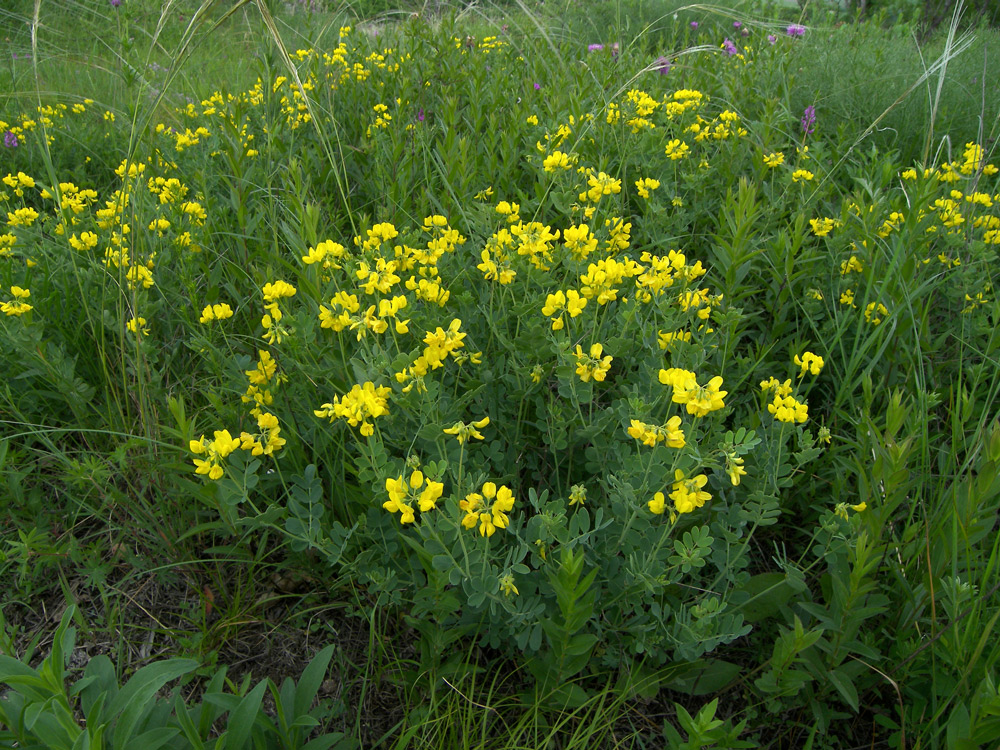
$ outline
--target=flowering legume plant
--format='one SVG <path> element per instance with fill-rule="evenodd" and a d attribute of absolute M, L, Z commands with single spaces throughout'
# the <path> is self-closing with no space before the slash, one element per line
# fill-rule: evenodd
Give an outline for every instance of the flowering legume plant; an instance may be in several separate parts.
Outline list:
<path fill-rule="evenodd" d="M 945 309 L 965 319 L 971 337 L 989 330 L 993 291 L 977 272 L 1000 244 L 996 169 L 971 142 L 959 158 L 917 170 L 896 165 L 891 188 L 863 193 L 839 183 L 819 106 L 766 127 L 713 94 L 774 51 L 747 46 L 712 58 L 710 73 L 659 64 L 629 81 L 616 56 L 604 54 L 552 95 L 509 39 L 461 37 L 416 26 L 392 48 L 344 28 L 336 46 L 296 51 L 247 91 L 221 92 L 176 110 L 106 170 L 92 165 L 82 186 L 41 170 L 4 176 L 0 276 L 6 399 L 26 421 L 93 422 L 112 412 L 157 426 L 158 477 L 182 502 L 199 503 L 225 532 L 276 530 L 294 551 L 353 576 L 381 600 L 405 605 L 441 653 L 452 639 L 474 632 L 487 645 L 526 653 L 539 679 L 562 680 L 594 663 L 615 664 L 640 653 L 655 662 L 692 661 L 749 633 L 760 574 L 780 572 L 800 596 L 814 562 L 762 551 L 802 508 L 819 508 L 823 550 L 846 544 L 873 508 L 834 492 L 836 468 L 822 457 L 850 428 L 832 419 L 840 378 L 852 378 L 878 355 L 891 373 L 907 336 L 931 336 Z M 112 134 L 119 120 L 87 103 L 45 106 L 0 125 L 22 149 L 60 148 L 71 117 L 98 119 Z M 918 287 L 935 293 L 939 311 L 909 292 Z"/>

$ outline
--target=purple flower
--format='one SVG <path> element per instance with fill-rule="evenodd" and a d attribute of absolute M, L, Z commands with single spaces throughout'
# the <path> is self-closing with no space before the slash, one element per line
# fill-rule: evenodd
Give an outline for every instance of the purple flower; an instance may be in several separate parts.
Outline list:
<path fill-rule="evenodd" d="M 816 119 L 815 109 L 813 105 L 809 105 L 805 109 L 801 120 L 801 124 L 804 134 L 809 135 L 813 133 Z"/>
<path fill-rule="evenodd" d="M 666 56 L 659 56 L 654 63 L 654 69 L 658 71 L 660 75 L 666 75 L 669 71 L 671 67 L 671 61 Z"/>
<path fill-rule="evenodd" d="M 787 36 L 797 37 L 803 37 L 807 29 L 803 26 L 798 24 L 792 24 L 787 27 L 786 32 Z"/>
<path fill-rule="evenodd" d="M 724 41 L 723 46 L 727 54 L 730 56 L 739 55 L 739 50 L 730 39 L 726 38 Z"/>
<path fill-rule="evenodd" d="M 737 29 L 741 28 L 742 24 L 740 21 L 737 20 L 733 22 L 733 26 L 736 30 Z"/>
<path fill-rule="evenodd" d="M 121 4 L 121 0 L 109 0 L 111 6 L 115 8 L 119 7 Z"/>
<path fill-rule="evenodd" d="M 6 148 L 14 148 L 18 147 L 19 143 L 17 137 L 12 131 L 8 130 L 5 134 L 4 139 L 4 144 Z"/>
<path fill-rule="evenodd" d="M 425 118 L 424 109 L 421 107 L 418 111 L 416 119 L 420 122 L 423 122 Z"/>
<path fill-rule="evenodd" d="M 699 21 L 691 21 L 690 24 L 691 29 L 695 30 L 697 29 L 699 25 Z"/>
<path fill-rule="evenodd" d="M 777 40 L 776 36 L 772 34 L 768 34 L 767 36 L 767 40 L 771 45 L 775 44 Z"/>
<path fill-rule="evenodd" d="M 604 45 L 600 43 L 596 43 L 588 45 L 588 52 L 595 52 L 604 50 Z"/>
<path fill-rule="evenodd" d="M 541 84 L 537 82 L 536 82 L 532 85 L 534 85 L 534 88 L 536 91 L 541 89 Z"/>

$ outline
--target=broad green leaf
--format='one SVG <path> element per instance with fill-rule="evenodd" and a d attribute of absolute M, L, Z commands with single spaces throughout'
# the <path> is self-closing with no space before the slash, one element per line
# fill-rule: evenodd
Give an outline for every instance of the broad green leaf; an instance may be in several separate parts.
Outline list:
<path fill-rule="evenodd" d="M 293 720 L 308 713 L 319 689 L 326 675 L 329 664 L 335 649 L 335 645 L 331 644 L 319 652 L 305 669 L 296 687 Z"/>
<path fill-rule="evenodd" d="M 109 717 L 118 717 L 113 739 L 115 747 L 125 747 L 134 733 L 141 718 L 149 707 L 157 692 L 168 682 L 196 669 L 200 665 L 196 660 L 176 658 L 154 663 L 139 670 L 120 691 L 108 707 Z"/>
<path fill-rule="evenodd" d="M 225 750 L 243 750 L 251 733 L 255 719 L 258 713 L 263 695 L 267 688 L 268 684 L 267 680 L 262 680 L 255 688 L 242 699 L 236 709 L 230 714 L 226 732 Z"/>

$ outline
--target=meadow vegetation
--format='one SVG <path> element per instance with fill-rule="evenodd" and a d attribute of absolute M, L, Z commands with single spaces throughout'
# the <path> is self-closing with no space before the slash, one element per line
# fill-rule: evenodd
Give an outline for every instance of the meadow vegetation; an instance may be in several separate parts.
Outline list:
<path fill-rule="evenodd" d="M 0 747 L 338 748 L 375 747 L 980 748 L 999 742 L 1000 441 L 996 263 L 1000 240 L 999 33 L 953 14 L 951 26 L 926 35 L 916 15 L 882 9 L 869 18 L 836 6 L 684 5 L 666 0 L 395 6 L 319 2 L 42 0 L 0 11 L 6 74 L 0 87 L 0 576 Z"/>

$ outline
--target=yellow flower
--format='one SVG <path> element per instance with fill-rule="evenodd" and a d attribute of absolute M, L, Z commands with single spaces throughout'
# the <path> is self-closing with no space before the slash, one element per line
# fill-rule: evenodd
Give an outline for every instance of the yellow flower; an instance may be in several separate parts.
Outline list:
<path fill-rule="evenodd" d="M 588 382 L 592 378 L 598 382 L 603 382 L 610 368 L 613 356 L 603 356 L 603 346 L 599 343 L 595 343 L 590 347 L 589 356 L 585 354 L 581 346 L 577 344 L 575 355 L 577 365 L 576 372 L 583 382 Z"/>
<path fill-rule="evenodd" d="M 835 514 L 845 520 L 848 520 L 847 510 L 850 509 L 856 512 L 862 512 L 866 510 L 867 506 L 866 501 L 859 504 L 850 504 L 846 502 L 842 502 L 835 505 Z"/>
<path fill-rule="evenodd" d="M 790 395 L 783 395 L 776 393 L 771 403 L 767 405 L 768 412 L 772 414 L 776 420 L 789 423 L 800 423 L 805 422 L 808 418 L 808 410 L 806 402 L 800 402 Z"/>
<path fill-rule="evenodd" d="M 798 169 L 793 172 L 792 177 L 793 182 L 810 181 L 814 179 L 814 175 L 811 171 L 803 169 Z"/>
<path fill-rule="evenodd" d="M 572 164 L 576 162 L 576 156 L 571 157 L 565 153 L 558 150 L 557 149 L 543 159 L 543 168 L 545 172 L 553 173 L 559 170 L 567 170 L 571 168 Z"/>
<path fill-rule="evenodd" d="M 203 310 L 199 322 L 203 324 L 216 320 L 222 320 L 230 318 L 234 315 L 230 306 L 225 303 L 219 303 L 206 306 Z"/>
<path fill-rule="evenodd" d="M 401 513 L 401 524 L 412 523 L 415 519 L 413 507 L 404 501 L 408 498 L 407 486 L 402 475 L 395 478 L 387 478 L 385 482 L 385 487 L 390 499 L 383 503 L 383 508 L 393 513 L 397 512 Z"/>
<path fill-rule="evenodd" d="M 638 194 L 641 198 L 648 199 L 650 196 L 651 191 L 658 189 L 661 183 L 657 180 L 652 178 L 643 178 L 635 182 Z"/>
<path fill-rule="evenodd" d="M 196 469 L 196 474 L 205 474 L 212 480 L 218 480 L 225 474 L 222 465 L 222 460 L 239 447 L 241 443 L 240 439 L 232 437 L 228 430 L 214 431 L 214 439 L 206 445 L 204 436 L 189 443 L 189 450 L 198 455 L 205 455 L 206 459 L 192 459 Z"/>
<path fill-rule="evenodd" d="M 10 291 L 15 300 L 0 304 L 0 311 L 6 315 L 19 317 L 24 314 L 33 309 L 34 307 L 24 301 L 30 297 L 30 291 L 18 286 L 12 286 Z"/>
<path fill-rule="evenodd" d="M 571 486 L 568 505 L 571 506 L 578 504 L 582 506 L 586 499 L 586 493 L 587 495 L 586 487 L 580 484 Z"/>
<path fill-rule="evenodd" d="M 822 369 L 825 363 L 823 358 L 813 353 L 806 351 L 801 358 L 797 355 L 794 355 L 793 362 L 802 369 L 799 376 L 801 378 L 808 372 L 814 375 L 818 375 Z"/>
<path fill-rule="evenodd" d="M 295 287 L 282 280 L 277 281 L 265 284 L 262 290 L 265 301 L 272 302 L 281 298 L 294 296 L 297 292 Z"/>
<path fill-rule="evenodd" d="M 828 218 L 822 218 L 818 219 L 810 219 L 810 225 L 814 234 L 819 237 L 823 237 L 827 236 L 837 223 L 834 219 Z"/>
<path fill-rule="evenodd" d="M 688 155 L 690 148 L 686 143 L 678 139 L 672 139 L 666 144 L 665 153 L 671 160 L 678 160 L 683 158 Z"/>
<path fill-rule="evenodd" d="M 676 380 L 673 384 L 673 391 L 672 402 L 686 405 L 687 413 L 697 416 L 704 416 L 713 411 L 721 409 L 725 406 L 723 399 L 729 393 L 720 389 L 724 379 L 720 376 L 713 377 L 705 386 L 699 386 L 693 372 Z"/>
<path fill-rule="evenodd" d="M 740 457 L 733 453 L 726 453 L 726 470 L 731 482 L 733 486 L 738 486 L 741 481 L 741 477 L 746 475 L 746 471 L 744 467 L 744 460 Z"/>
<path fill-rule="evenodd" d="M 519 596 L 519 592 L 514 583 L 514 578 L 512 574 L 508 573 L 500 577 L 499 581 L 501 590 L 504 595 L 509 596 L 511 592 Z"/>
<path fill-rule="evenodd" d="M 478 523 L 480 527 L 480 534 L 487 537 L 491 536 L 499 529 L 507 528 L 509 521 L 507 514 L 514 508 L 514 497 L 511 490 L 505 486 L 498 487 L 494 482 L 485 482 L 480 493 L 469 493 L 464 500 L 460 502 L 459 506 L 466 514 L 462 521 L 463 528 L 472 529 Z"/>
<path fill-rule="evenodd" d="M 862 272 L 864 268 L 863 264 L 856 256 L 852 255 L 848 260 L 841 263 L 840 270 L 841 275 L 846 275 L 852 272 Z"/>
<path fill-rule="evenodd" d="M 635 419 L 630 420 L 630 426 L 627 431 L 631 438 L 641 441 L 645 446 L 654 447 L 659 443 L 663 443 L 672 448 L 683 448 L 686 444 L 685 435 L 681 427 L 681 420 L 679 416 L 672 417 L 662 426 L 647 424 Z"/>
<path fill-rule="evenodd" d="M 707 476 L 703 474 L 688 478 L 682 470 L 678 469 L 675 472 L 675 480 L 669 497 L 673 500 L 676 511 L 681 514 L 691 512 L 697 508 L 702 507 L 707 500 L 711 499 L 711 495 L 702 489 L 707 483 Z"/>
<path fill-rule="evenodd" d="M 407 482 L 402 475 L 395 478 L 387 478 L 385 484 L 389 499 L 383 503 L 383 508 L 393 513 L 399 512 L 401 524 L 412 523 L 415 519 L 412 503 L 416 502 L 421 512 L 427 512 L 435 508 L 437 501 L 443 495 L 443 484 L 426 478 L 420 470 L 413 470 Z"/>
<path fill-rule="evenodd" d="M 471 423 L 457 422 L 450 428 L 446 428 L 442 431 L 446 434 L 455 435 L 460 445 L 470 439 L 476 439 L 483 440 L 484 436 L 478 430 L 490 424 L 490 419 L 488 416 L 480 420 Z"/>
<path fill-rule="evenodd" d="M 549 294 L 542 309 L 543 316 L 552 317 L 552 330 L 562 330 L 565 324 L 563 312 L 568 312 L 571 318 L 579 316 L 587 303 L 587 299 L 583 297 L 575 290 L 569 290 L 564 294 L 560 289 L 554 294 Z"/>
<path fill-rule="evenodd" d="M 775 168 L 784 163 L 784 156 L 782 152 L 773 152 L 764 156 L 764 164 L 770 168 Z"/>
<path fill-rule="evenodd" d="M 884 316 L 888 315 L 888 310 L 883 304 L 874 302 L 867 305 L 864 314 L 865 320 L 873 325 L 879 325 L 882 321 Z"/>
<path fill-rule="evenodd" d="M 133 317 L 127 322 L 126 326 L 129 331 L 133 333 L 139 332 L 144 336 L 148 336 L 150 331 L 146 328 L 147 322 L 145 318 L 141 317 Z"/>
<path fill-rule="evenodd" d="M 256 414 L 259 432 L 256 436 L 243 431 L 240 436 L 242 450 L 251 450 L 253 456 L 270 455 L 284 446 L 286 440 L 280 437 L 280 426 L 276 416 L 258 409 Z"/>
<path fill-rule="evenodd" d="M 323 404 L 319 410 L 314 410 L 314 415 L 320 418 L 329 418 L 331 423 L 336 419 L 344 419 L 352 427 L 360 426 L 361 436 L 370 436 L 374 434 L 373 420 L 388 413 L 388 397 L 392 390 L 385 386 L 376 386 L 371 382 L 367 382 L 362 385 L 354 385 L 349 392 L 342 397 L 335 397 L 332 403 Z"/>

